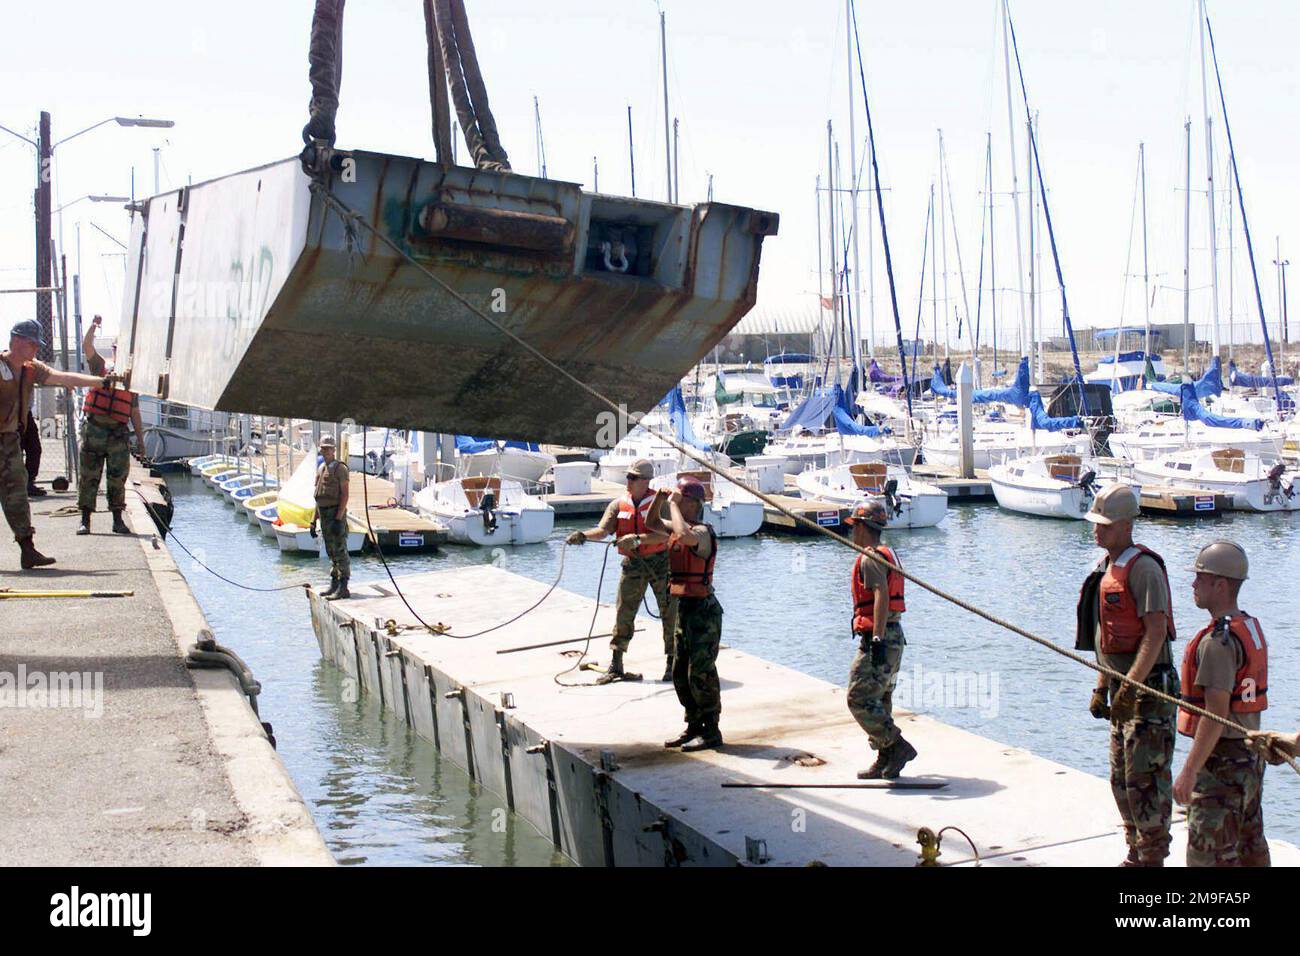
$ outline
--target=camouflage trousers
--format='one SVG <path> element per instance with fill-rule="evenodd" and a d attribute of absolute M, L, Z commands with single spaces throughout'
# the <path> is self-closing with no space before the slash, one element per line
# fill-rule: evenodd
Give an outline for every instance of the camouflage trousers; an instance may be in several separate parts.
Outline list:
<path fill-rule="evenodd" d="M 1264 835 L 1262 808 L 1262 788 L 1265 766 L 1262 759 L 1250 753 L 1241 739 L 1221 740 L 1210 755 L 1195 782 L 1188 810 L 1189 839 L 1186 866 L 1269 866 L 1271 862 L 1269 848 Z"/>
<path fill-rule="evenodd" d="M 30 508 L 27 492 L 28 477 L 24 461 L 21 439 L 17 432 L 0 433 L 0 504 L 16 540 L 20 541 L 32 535 Z"/>
<path fill-rule="evenodd" d="M 690 725 L 716 727 L 720 717 L 721 708 L 720 685 L 715 663 L 719 652 L 723 609 L 714 595 L 703 598 L 678 597 L 672 675 L 675 692 L 684 709 L 686 722 Z"/>
<path fill-rule="evenodd" d="M 882 640 L 873 642 L 871 634 L 859 634 L 860 642 L 859 649 L 851 665 L 846 698 L 849 711 L 868 736 L 872 747 L 878 751 L 894 744 L 902 734 L 892 716 L 892 697 L 906 642 L 900 623 L 888 623 Z"/>
<path fill-rule="evenodd" d="M 110 510 L 121 510 L 125 508 L 125 486 L 130 466 L 129 432 L 125 424 L 108 427 L 88 419 L 83 424 L 79 461 L 78 494 L 78 508 L 94 511 L 101 477 L 106 468 L 106 496 Z"/>
<path fill-rule="evenodd" d="M 333 573 L 342 578 L 350 578 L 350 561 L 347 549 L 347 528 L 346 513 L 341 513 L 337 507 L 329 506 L 318 506 L 317 511 L 320 537 L 331 563 Z"/>
<path fill-rule="evenodd" d="M 1112 721 L 1110 735 L 1110 784 L 1123 824 L 1127 844 L 1143 863 L 1158 863 L 1168 856 L 1173 803 L 1172 794 L 1172 767 L 1175 733 L 1176 706 L 1140 694 L 1135 716 L 1121 723 Z M 1119 683 L 1113 680 L 1111 700 Z"/>
<path fill-rule="evenodd" d="M 610 646 L 612 650 L 626 652 L 633 635 L 635 617 L 640 609 L 647 587 L 653 591 L 662 624 L 664 653 L 667 658 L 673 658 L 676 610 L 677 601 L 670 596 L 668 589 L 668 564 L 667 551 L 643 556 L 628 556 L 623 562 L 616 602 L 616 619 Z"/>

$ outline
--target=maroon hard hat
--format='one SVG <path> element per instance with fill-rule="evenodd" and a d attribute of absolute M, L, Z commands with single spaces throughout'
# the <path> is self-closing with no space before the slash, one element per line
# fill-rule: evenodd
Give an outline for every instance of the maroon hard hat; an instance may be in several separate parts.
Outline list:
<path fill-rule="evenodd" d="M 691 477 L 681 477 L 677 483 L 677 490 L 682 496 L 693 498 L 701 502 L 706 501 L 706 491 L 704 485 L 697 478 Z"/>
<path fill-rule="evenodd" d="M 849 525 L 861 523 L 878 531 L 886 529 L 888 517 L 885 507 L 879 502 L 873 500 L 856 506 L 849 515 L 845 517 L 844 522 Z"/>

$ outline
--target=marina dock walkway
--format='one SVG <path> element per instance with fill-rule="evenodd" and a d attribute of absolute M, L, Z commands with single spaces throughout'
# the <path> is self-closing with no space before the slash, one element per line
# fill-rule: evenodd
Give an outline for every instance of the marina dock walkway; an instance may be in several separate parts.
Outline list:
<path fill-rule="evenodd" d="M 502 797 L 565 854 L 583 865 L 914 865 L 919 828 L 961 827 L 989 865 L 1116 865 L 1126 853 L 1108 781 L 920 715 L 900 715 L 900 727 L 921 753 L 901 781 L 936 789 L 860 789 L 854 774 L 872 759 L 864 736 L 847 711 L 843 688 L 726 646 L 743 638 L 725 617 L 720 661 L 725 745 L 719 750 L 687 754 L 663 749 L 662 741 L 682 729 L 682 712 L 671 685 L 654 679 L 595 687 L 592 672 L 573 670 L 587 633 L 609 634 L 614 610 L 603 606 L 593 620 L 592 599 L 558 589 L 534 611 L 506 626 L 463 641 L 423 630 L 386 580 L 352 587 L 353 599 L 330 604 L 310 594 L 312 620 L 324 656 L 473 777 Z M 492 626 L 539 601 L 547 585 L 487 565 L 398 577 L 405 598 L 427 619 L 466 636 Z M 633 641 L 626 665 L 652 679 L 663 670 L 658 638 Z M 972 863 L 974 854 L 962 838 L 950 830 L 943 840 L 941 864 Z M 1177 813 L 1170 865 L 1181 865 L 1185 857 L 1186 825 Z M 1300 864 L 1297 848 L 1273 841 L 1275 865 Z M 608 660 L 607 638 L 595 638 L 589 650 L 596 661 Z M 638 622 L 652 635 L 659 624 L 645 617 Z"/>
<path fill-rule="evenodd" d="M 77 536 L 76 491 L 31 499 L 37 547 L 58 560 L 51 568 L 22 572 L 11 540 L 0 548 L 0 588 L 130 590 L 131 598 L 0 598 L 0 834 L 0 865 L 329 865 L 332 859 L 307 809 L 232 674 L 225 670 L 187 670 L 183 658 L 205 620 L 129 480 L 126 517 L 134 535 L 113 535 L 102 489 L 90 536 Z M 46 441 L 41 485 L 63 470 L 63 452 L 56 441 Z M 133 465 L 133 481 L 148 475 Z M 63 688 L 39 694 L 41 686 Z"/>

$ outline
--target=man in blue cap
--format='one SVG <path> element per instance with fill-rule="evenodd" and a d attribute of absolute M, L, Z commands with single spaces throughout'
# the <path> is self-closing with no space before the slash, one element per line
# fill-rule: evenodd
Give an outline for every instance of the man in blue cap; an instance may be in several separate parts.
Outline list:
<path fill-rule="evenodd" d="M 27 429 L 35 386 L 106 387 L 120 376 L 97 377 L 56 370 L 35 359 L 39 350 L 45 345 L 40 324 L 32 319 L 13 325 L 8 350 L 0 352 L 0 506 L 21 550 L 21 567 L 25 570 L 53 564 L 55 559 L 40 554 L 34 547 L 28 495 L 28 477 L 23 454 L 23 432 Z"/>

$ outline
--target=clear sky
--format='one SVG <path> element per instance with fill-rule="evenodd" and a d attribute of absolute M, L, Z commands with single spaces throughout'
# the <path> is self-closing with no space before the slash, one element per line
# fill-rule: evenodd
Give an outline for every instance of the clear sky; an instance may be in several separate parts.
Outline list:
<path fill-rule="evenodd" d="M 138 0 L 109 4 L 71 0 L 12 11 L 0 42 L 0 123 L 32 136 L 39 109 L 53 112 L 55 141 L 107 116 L 140 114 L 176 120 L 171 131 L 102 127 L 57 149 L 56 205 L 89 194 L 127 194 L 153 191 L 153 147 L 160 147 L 163 190 L 297 153 L 308 100 L 306 53 L 312 6 L 309 0 L 229 0 L 219 5 Z M 1078 326 L 1113 325 L 1121 308 L 1139 141 L 1146 141 L 1150 252 L 1156 321 L 1182 321 L 1184 117 L 1192 116 L 1192 319 L 1205 320 L 1210 310 L 1205 158 L 1194 0 L 1012 0 L 1030 102 L 1041 115 L 1041 157 L 1073 315 Z M 846 173 L 849 149 L 844 0 L 663 0 L 668 26 L 670 113 L 680 119 L 681 200 L 703 201 L 711 172 L 717 199 L 779 211 L 781 234 L 765 244 L 757 317 L 812 314 L 818 289 L 814 181 L 826 166 L 826 122 L 833 119 Z M 993 132 L 998 287 L 1015 288 L 1007 119 L 997 0 L 857 1 L 901 311 L 908 334 L 916 322 L 923 224 L 937 161 L 937 130 L 944 130 L 955 218 L 972 311 L 978 266 L 986 129 Z M 655 0 L 469 0 L 471 21 L 503 142 L 520 172 L 536 173 L 532 96 L 539 96 L 549 175 L 591 186 L 597 157 L 601 192 L 629 191 L 626 107 L 632 105 L 638 195 L 666 197 L 657 10 Z M 1294 172 L 1300 140 L 1296 117 L 1300 5 L 1286 0 L 1210 1 L 1267 313 L 1276 321 L 1275 239 L 1300 214 Z M 355 0 L 347 6 L 339 145 L 431 157 L 422 15 L 416 0 Z M 93 226 L 126 240 L 127 215 L 114 207 L 82 201 L 63 212 L 63 236 L 73 272 L 79 224 L 85 315 L 102 311 L 110 329 L 119 321 L 123 268 L 120 248 Z M 0 132 L 0 289 L 31 284 L 33 150 Z M 1235 310 L 1241 323 L 1257 322 L 1238 229 Z M 1226 247 L 1226 144 L 1216 115 L 1220 243 Z M 876 322 L 892 324 L 876 227 Z M 31 315 L 32 296 L 0 296 L 0 322 Z M 1016 144 L 1022 190 L 1026 176 L 1023 108 L 1015 91 Z M 1141 277 L 1124 298 L 1126 321 L 1142 322 Z M 999 299 L 1003 341 L 1014 337 L 1014 298 Z M 950 301 L 961 298 L 952 237 L 947 242 Z M 1059 330 L 1059 297 L 1044 302 L 1045 326 Z M 1141 227 L 1134 236 L 1132 271 L 1141 274 Z M 1222 311 L 1227 312 L 1226 249 L 1222 250 Z M 867 132 L 858 100 L 857 138 Z"/>

